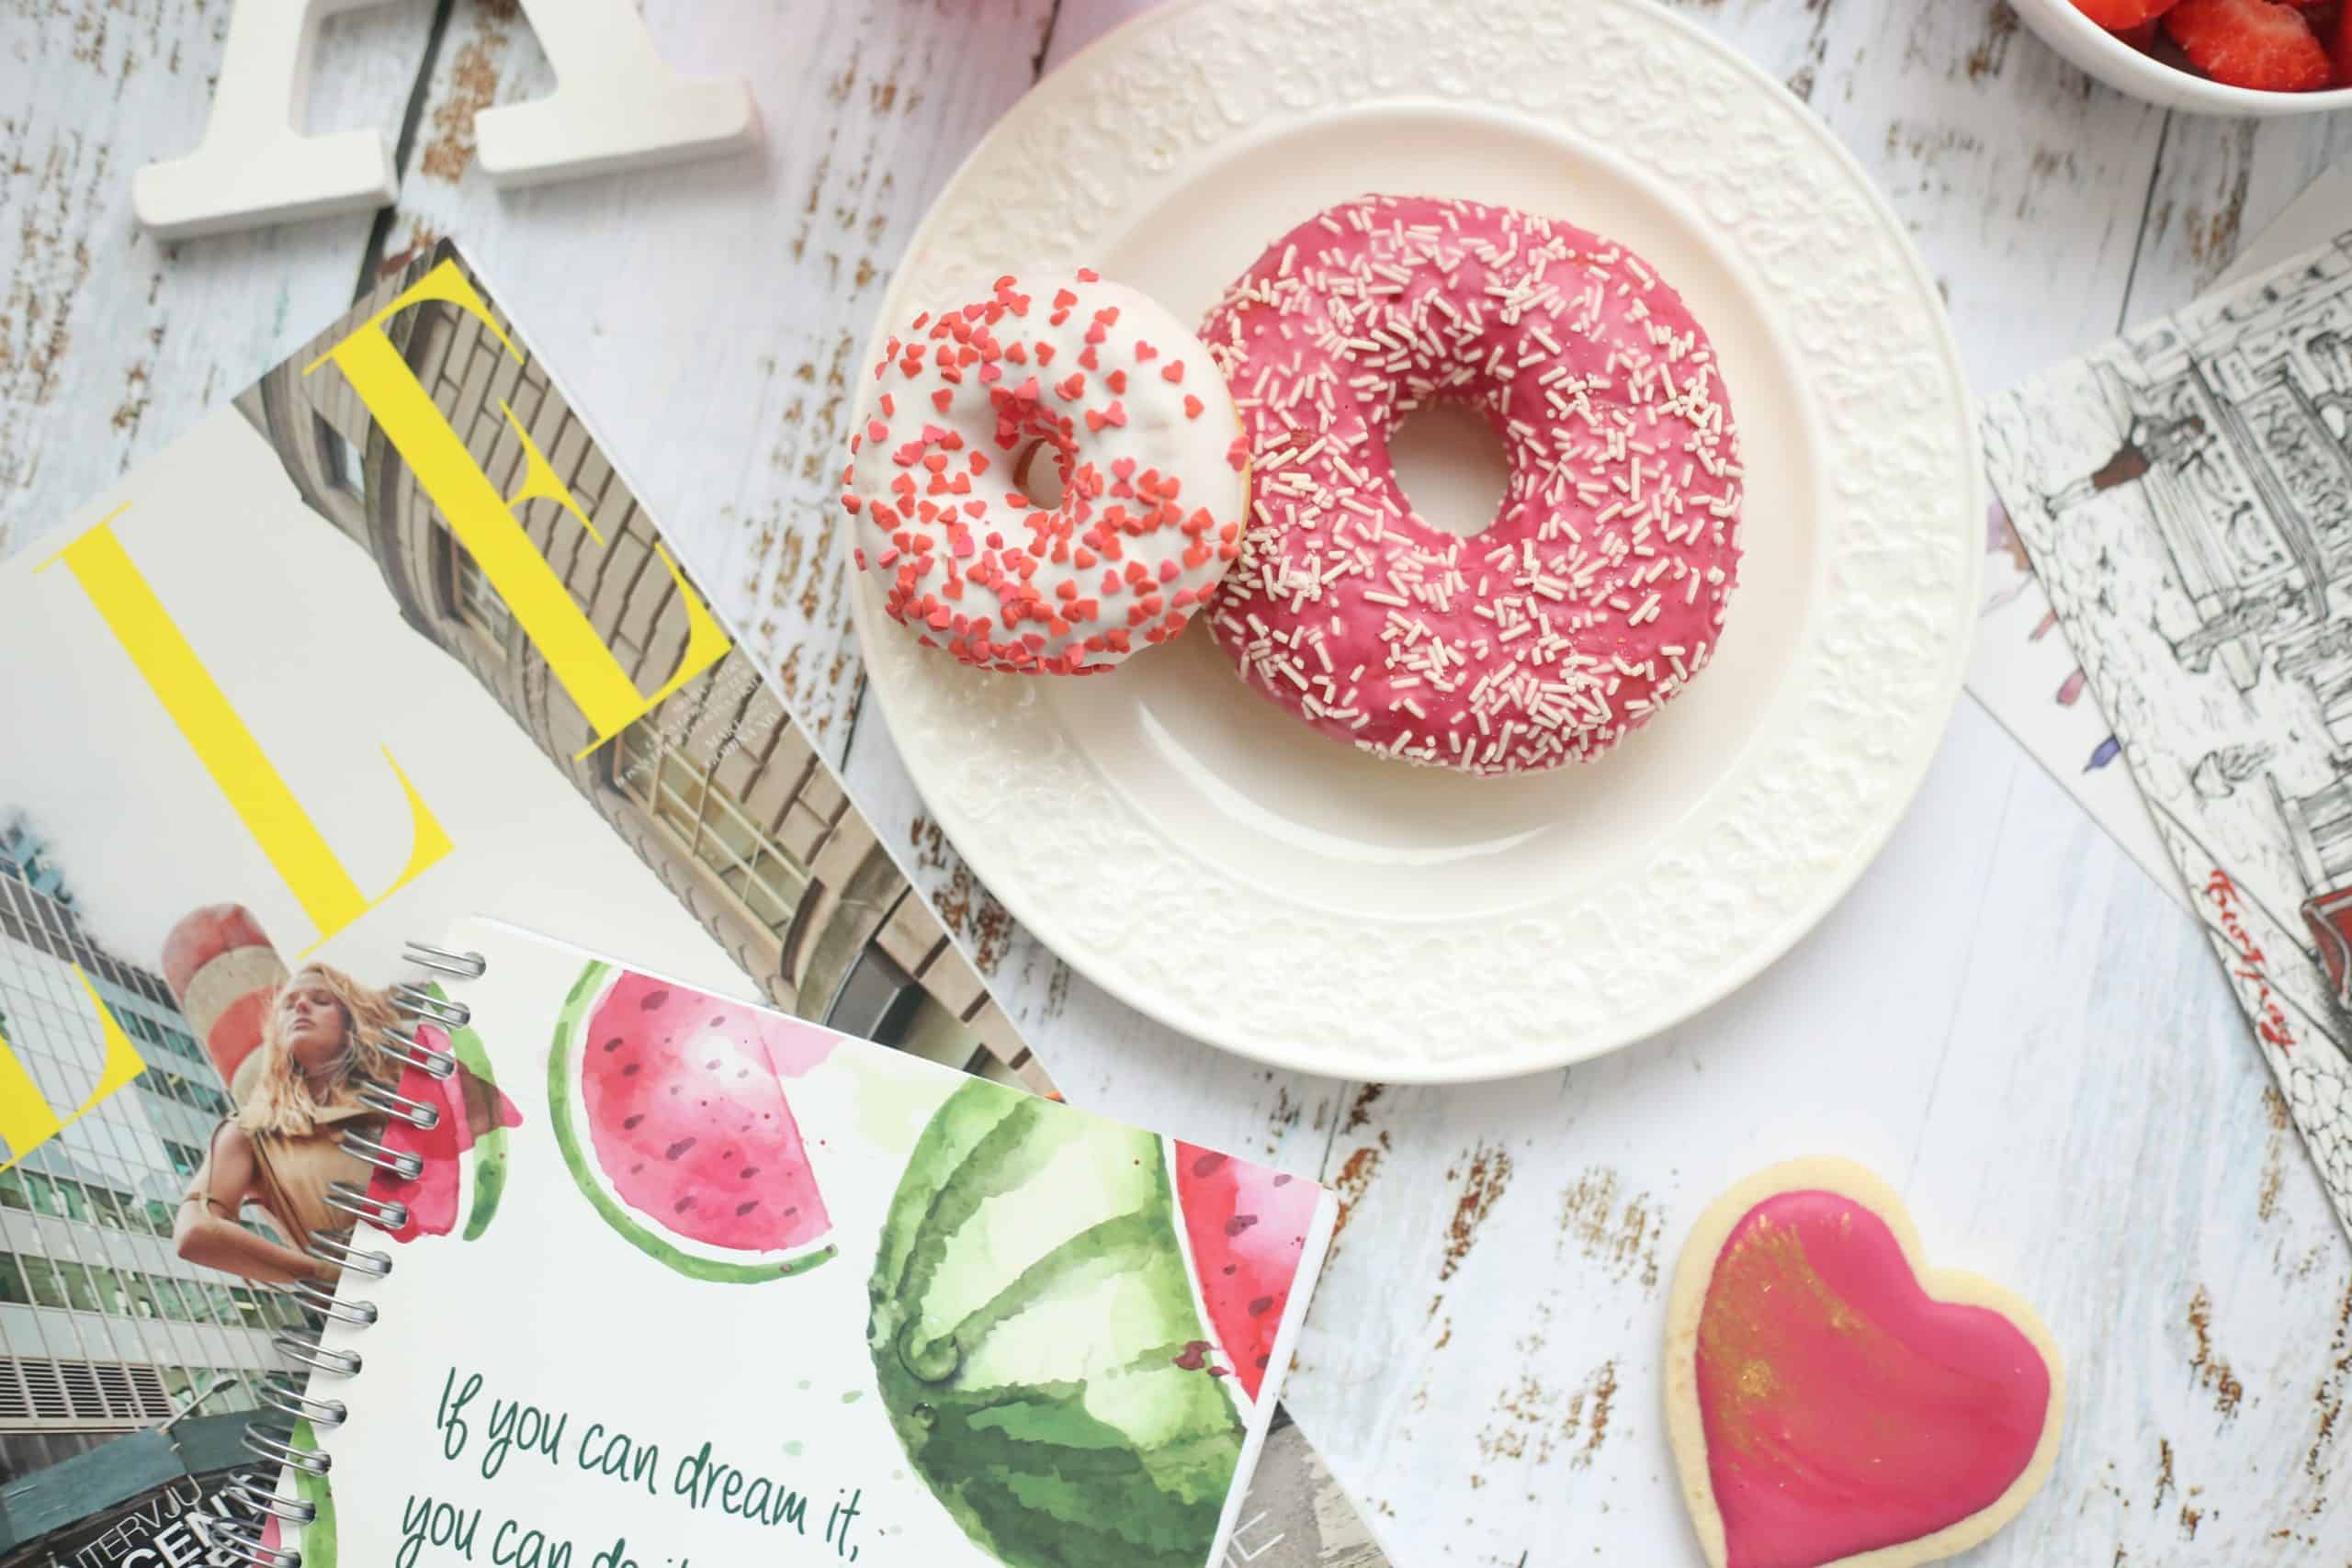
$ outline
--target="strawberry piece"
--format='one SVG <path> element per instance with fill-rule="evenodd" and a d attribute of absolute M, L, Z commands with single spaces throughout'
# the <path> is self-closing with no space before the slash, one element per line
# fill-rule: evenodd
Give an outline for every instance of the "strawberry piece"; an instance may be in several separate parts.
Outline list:
<path fill-rule="evenodd" d="M 2098 26 L 2110 31 L 2124 32 L 2157 18 L 2171 8 L 2177 0 L 2072 0 L 2075 6 Z"/>
<path fill-rule="evenodd" d="M 2265 91 L 2307 91 L 2329 85 L 2334 73 L 2326 51 L 2296 8 L 2281 0 L 2180 0 L 2165 15 L 2165 28 L 2199 71 L 2225 85 Z"/>
<path fill-rule="evenodd" d="M 2339 12 L 2333 33 L 2333 59 L 2335 83 L 2340 85 L 2352 86 L 2352 5 L 2346 5 Z"/>

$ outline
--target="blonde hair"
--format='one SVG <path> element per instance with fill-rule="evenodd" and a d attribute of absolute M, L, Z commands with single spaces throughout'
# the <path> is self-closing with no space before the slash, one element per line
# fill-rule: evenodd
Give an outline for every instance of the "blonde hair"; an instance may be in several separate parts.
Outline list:
<path fill-rule="evenodd" d="M 250 1093 L 236 1115 L 237 1123 L 250 1133 L 301 1136 L 313 1133 L 325 1112 L 359 1104 L 356 1089 L 362 1080 L 386 1077 L 393 1058 L 382 1044 L 383 1034 L 395 1027 L 399 1018 L 387 992 L 363 985 L 337 967 L 310 963 L 273 989 L 260 1044 L 262 1062 Z M 288 987 L 307 980 L 323 987 L 337 999 L 345 1019 L 346 1048 L 345 1069 L 325 1100 L 318 1098 L 280 1036 L 278 1000 Z"/>

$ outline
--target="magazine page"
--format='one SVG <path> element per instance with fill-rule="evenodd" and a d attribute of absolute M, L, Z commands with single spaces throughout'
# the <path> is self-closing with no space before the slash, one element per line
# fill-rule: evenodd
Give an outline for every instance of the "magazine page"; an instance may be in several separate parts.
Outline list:
<path fill-rule="evenodd" d="M 1996 496 L 1987 507 L 1985 594 L 1967 677 L 1968 690 L 2167 892 L 2187 908 L 2190 899 L 2126 768 L 2119 761 L 2120 746 L 2087 688 L 2087 682 L 2004 506 Z M 2246 243 L 2211 287 L 2222 291 L 2331 239 L 2352 207 L 2352 173 L 2333 169 L 2312 183 L 2270 225 Z"/>
<path fill-rule="evenodd" d="M 2352 1226 L 2352 233 L 2040 376 L 1992 402 L 1983 421 L 1989 470 L 2167 848 L 2342 1216 Z"/>
<path fill-rule="evenodd" d="M 597 942 L 718 995 L 773 1006 L 956 1068 L 1051 1089 L 986 987 L 485 289 L 446 246 L 382 283 L 345 319 L 0 570 L 0 1563 L 50 1562 L 93 1540 L 155 1536 L 252 1457 L 240 1448 L 283 1363 L 273 1339 L 311 1333 L 351 1214 L 337 1195 L 368 1172 L 341 1140 L 381 1128 L 380 1088 L 421 1019 L 396 984 L 403 942 L 478 912 Z"/>

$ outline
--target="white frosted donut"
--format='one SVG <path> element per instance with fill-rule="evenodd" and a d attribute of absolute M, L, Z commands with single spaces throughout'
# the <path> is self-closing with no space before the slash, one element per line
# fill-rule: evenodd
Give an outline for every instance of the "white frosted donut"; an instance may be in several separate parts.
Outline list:
<path fill-rule="evenodd" d="M 1238 414 L 1200 339 L 1150 299 L 1083 270 L 1041 300 L 1006 276 L 983 300 L 917 317 L 903 336 L 890 336 L 854 417 L 842 500 L 854 525 L 854 560 L 880 584 L 888 614 L 963 663 L 1018 673 L 1085 674 L 1109 671 L 1138 648 L 1174 638 L 1235 561 L 1248 502 L 1248 459 Z M 1021 488 L 1048 473 L 1059 479 L 1060 499 L 1042 504 Z"/>

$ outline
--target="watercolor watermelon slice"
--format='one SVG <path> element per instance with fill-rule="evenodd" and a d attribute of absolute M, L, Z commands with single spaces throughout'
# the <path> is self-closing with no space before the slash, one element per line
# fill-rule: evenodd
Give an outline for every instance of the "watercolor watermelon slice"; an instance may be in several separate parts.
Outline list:
<path fill-rule="evenodd" d="M 1242 1388 L 1251 1402 L 1258 1400 L 1320 1201 L 1319 1189 L 1278 1171 L 1179 1142 L 1175 1156 L 1176 1187 L 1200 1292 L 1212 1325 Z"/>
<path fill-rule="evenodd" d="M 298 1498 L 310 1504 L 315 1512 L 310 1524 L 289 1528 L 274 1515 L 268 1517 L 261 1536 L 262 1545 L 268 1551 L 286 1551 L 285 1535 L 295 1533 L 302 1568 L 335 1568 L 338 1561 L 337 1528 L 331 1484 L 328 1475 L 313 1475 L 299 1468 L 288 1466 Z M 299 1421 L 288 1438 L 288 1446 L 301 1452 L 320 1451 L 315 1431 L 309 1420 Z"/>
<path fill-rule="evenodd" d="M 1167 1146 L 1157 1137 L 1079 1116 L 1005 1087 L 976 1080 L 951 1094 L 917 1141 L 885 1222 L 870 1286 L 869 1346 L 882 1398 L 912 1466 L 973 1542 L 1013 1568 L 1118 1563 L 1126 1568 L 1200 1568 L 1211 1551 L 1245 1438 L 1227 1379 L 1215 1374 L 1181 1239 Z"/>
<path fill-rule="evenodd" d="M 417 1179 L 406 1182 L 381 1169 L 370 1178 L 369 1197 L 405 1205 L 409 1221 L 388 1234 L 394 1242 L 406 1243 L 421 1235 L 449 1235 L 457 1227 L 461 1206 L 468 1210 L 462 1240 L 479 1239 L 495 1215 L 503 1193 L 506 1171 L 505 1130 L 521 1124 L 520 1111 L 497 1089 L 487 1054 L 477 1033 L 469 1027 L 448 1032 L 433 1024 L 417 1026 L 417 1042 L 426 1049 L 455 1055 L 459 1066 L 447 1079 L 436 1079 L 414 1066 L 404 1066 L 396 1092 L 409 1099 L 438 1108 L 442 1117 L 433 1129 L 419 1130 L 400 1118 L 388 1119 L 381 1139 L 388 1148 L 419 1155 L 423 1166 Z M 464 1190 L 470 1186 L 471 1201 L 464 1203 Z"/>
<path fill-rule="evenodd" d="M 587 966 L 565 1004 L 550 1056 L 548 1095 L 558 1143 L 579 1188 L 612 1228 L 640 1250 L 686 1277 L 709 1282 L 757 1283 L 795 1275 L 833 1258 L 830 1220 L 786 1094 L 786 1086 L 829 1055 L 835 1037 L 805 1023 L 597 962 Z"/>
<path fill-rule="evenodd" d="M 472 1143 L 473 1198 L 461 1240 L 475 1241 L 485 1232 L 503 1195 L 507 1173 L 507 1129 L 521 1125 L 520 1112 L 497 1088 L 494 1074 L 480 1035 L 470 1028 L 460 1028 L 451 1032 L 450 1046 L 463 1073 L 470 1075 L 474 1083 L 486 1088 L 494 1100 L 496 1112 Z"/>

